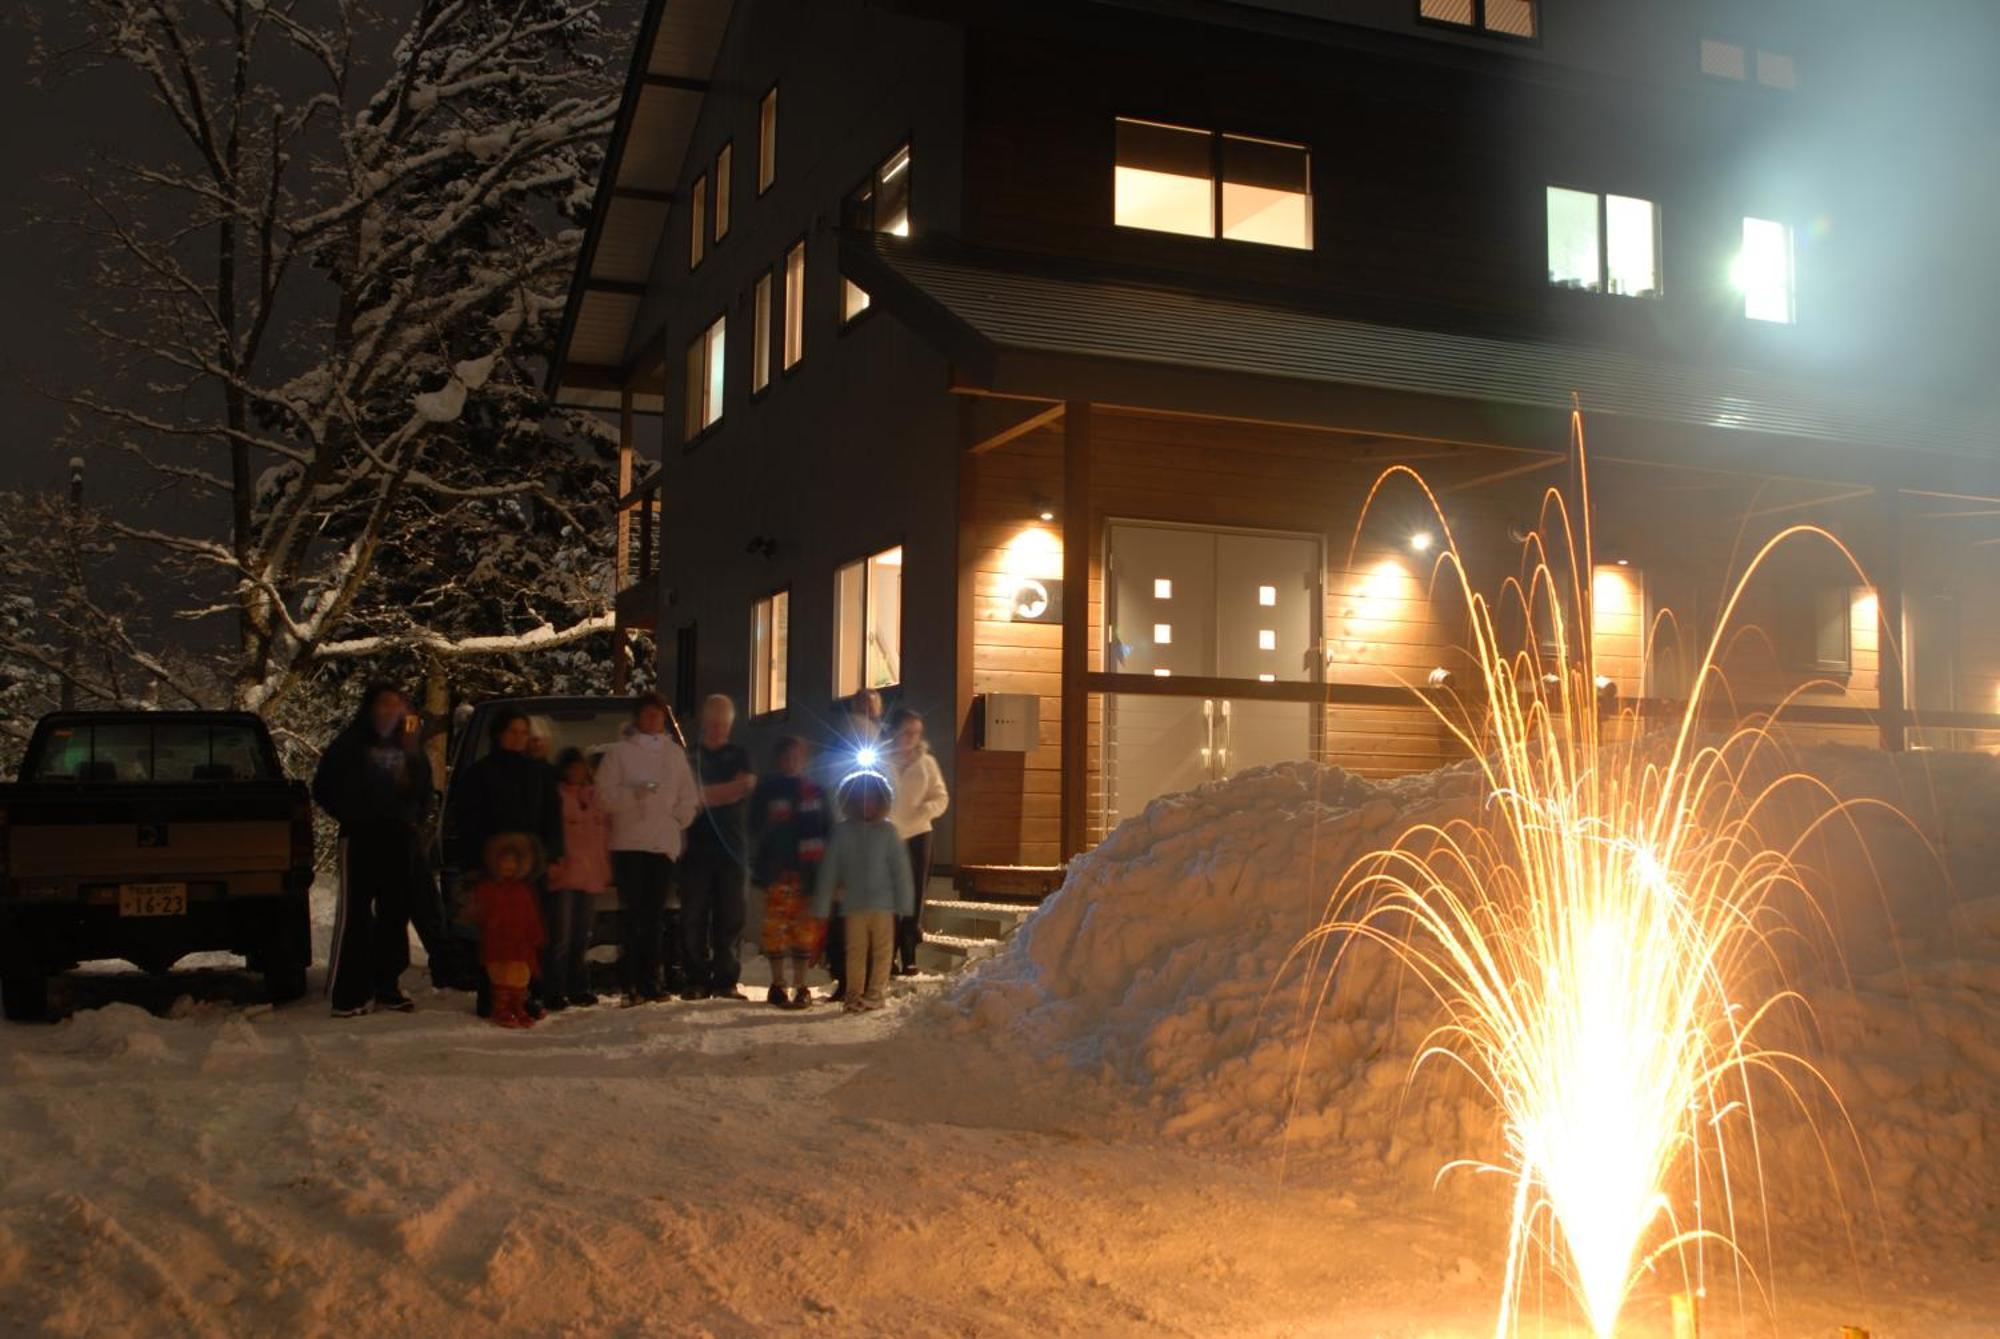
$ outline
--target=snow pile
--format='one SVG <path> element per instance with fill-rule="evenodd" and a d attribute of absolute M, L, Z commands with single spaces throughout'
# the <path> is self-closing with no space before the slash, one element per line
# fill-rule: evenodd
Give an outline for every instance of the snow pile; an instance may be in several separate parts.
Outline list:
<path fill-rule="evenodd" d="M 1468 765 L 1377 784 L 1335 768 L 1300 763 L 1261 769 L 1156 802 L 1084 857 L 1006 951 L 958 987 L 953 1001 L 974 1027 L 1009 1034 L 1032 1055 L 1101 1080 L 1167 1134 L 1206 1148 L 1256 1147 L 1276 1141 L 1366 1170 L 1425 1183 L 1449 1157 L 1497 1153 L 1491 1117 L 1462 1080 L 1437 1066 L 1408 1086 L 1412 1049 L 1436 1017 L 1433 1003 L 1378 950 L 1356 952 L 1324 1004 L 1297 944 L 1317 925 L 1346 866 L 1412 824 L 1474 814 L 1478 776 Z M 1816 745 L 1794 760 L 1841 796 L 1891 800 L 1917 827 L 1876 813 L 1807 852 L 1828 931 L 1802 956 L 1794 977 L 1810 997 L 1820 1036 L 1801 1043 L 1841 1097 L 1857 1131 L 1885 1220 L 1981 1221 L 2000 1186 L 1991 1146 L 2000 1092 L 2000 761 L 1978 754 L 1905 754 Z M 1833 1148 L 1786 1135 L 1788 1112 L 1760 1111 L 1770 1181 L 1787 1217 L 1866 1215 L 1869 1193 L 1835 1109 L 1813 1113 Z M 1828 1156 L 1847 1201 L 1829 1194 Z"/>

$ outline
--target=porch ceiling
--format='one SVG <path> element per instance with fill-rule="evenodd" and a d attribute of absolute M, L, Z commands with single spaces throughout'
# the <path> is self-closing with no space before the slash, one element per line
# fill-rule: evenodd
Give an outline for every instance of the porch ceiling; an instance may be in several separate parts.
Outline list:
<path fill-rule="evenodd" d="M 683 162 L 704 99 L 715 58 L 735 0 L 648 0 L 596 197 L 566 305 L 549 383 L 560 403 L 596 408 L 616 407 L 621 387 L 632 385 L 641 411 L 660 412 L 663 391 L 661 371 L 627 365 L 641 298 L 674 199 Z"/>
<path fill-rule="evenodd" d="M 1327 389 L 1346 392 L 1340 404 L 1367 404 L 1367 429 L 1546 448 L 1562 443 L 1561 423 L 1576 396 L 1593 425 L 1605 419 L 1699 430 L 1673 435 L 1682 445 L 1697 437 L 1721 452 L 1691 453 L 1686 463 L 1743 468 L 1745 448 L 1777 444 L 1851 458 L 1925 452 L 1963 460 L 1953 477 L 1987 479 L 2000 470 L 2000 423 L 1938 408 L 1906 405 L 1848 386 L 1814 383 L 1751 369 L 1674 364 L 1598 347 L 1479 337 L 1360 322 L 1258 302 L 1144 284 L 1051 273 L 1020 257 L 949 255 L 894 238 L 849 236 L 843 240 L 843 263 L 886 309 L 896 312 L 953 358 L 965 385 L 995 393 L 1140 404 L 1115 398 L 1152 388 L 1169 397 L 1203 401 L 1207 412 L 1276 418 L 1324 401 Z M 1813 458 L 1793 451 L 1785 464 L 1795 470 Z M 1295 393 L 1298 387 L 1323 393 L 1318 400 Z"/>

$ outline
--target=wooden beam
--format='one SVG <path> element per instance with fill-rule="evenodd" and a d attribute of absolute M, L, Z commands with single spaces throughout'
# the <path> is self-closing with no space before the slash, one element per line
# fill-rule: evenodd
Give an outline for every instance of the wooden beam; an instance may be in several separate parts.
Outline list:
<path fill-rule="evenodd" d="M 1896 488 L 1885 486 L 1878 491 L 1876 543 L 1868 571 L 1875 582 L 1878 605 L 1878 697 L 1882 749 L 1893 752 L 1903 751 L 1907 745 L 1908 707 L 1905 670 L 1907 648 L 1903 568 L 1902 497 Z"/>
<path fill-rule="evenodd" d="M 1088 683 L 1090 636 L 1090 563 L 1092 546 L 1091 501 L 1091 404 L 1073 401 L 1064 408 L 1063 570 L 1064 577 L 1060 688 L 1061 697 L 1060 852 L 1065 860 L 1083 850 L 1087 842 L 1088 720 Z"/>
<path fill-rule="evenodd" d="M 994 450 L 1033 432 L 1062 418 L 1065 410 L 1065 402 L 1056 402 L 1015 422 L 1011 425 L 973 443 L 969 448 L 969 453 L 975 455 Z M 977 401 L 969 400 L 962 401 L 969 408 Z"/>
<path fill-rule="evenodd" d="M 954 697 L 958 727 L 955 742 L 953 788 L 964 786 L 965 764 L 973 753 L 975 700 L 977 572 L 979 549 L 976 527 L 980 462 L 970 450 L 961 450 L 954 461 L 957 472 L 957 506 L 954 539 L 956 590 L 955 604 Z M 962 444 L 972 441 L 974 404 L 969 401 L 959 401 L 959 436 Z M 942 857 L 958 867 L 961 854 L 969 848 L 959 837 L 959 823 L 952 823 L 952 849 Z"/>
<path fill-rule="evenodd" d="M 678 75 L 649 72 L 642 77 L 642 82 L 645 87 L 704 94 L 709 90 L 709 80 Z"/>

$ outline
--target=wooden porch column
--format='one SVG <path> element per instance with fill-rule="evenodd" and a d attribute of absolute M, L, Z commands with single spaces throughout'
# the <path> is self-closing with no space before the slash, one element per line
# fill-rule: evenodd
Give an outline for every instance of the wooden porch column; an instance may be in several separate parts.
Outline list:
<path fill-rule="evenodd" d="M 1087 843 L 1088 719 L 1087 685 L 1090 641 L 1089 578 L 1092 541 L 1091 508 L 1091 405 L 1086 402 L 1069 402 L 1063 416 L 1064 466 L 1063 507 L 1063 613 L 1061 647 L 1061 720 L 1060 829 L 1061 853 L 1064 860 L 1082 851 Z"/>
<path fill-rule="evenodd" d="M 1900 490 L 1886 483 L 1877 488 L 1876 550 L 1870 564 L 1878 601 L 1878 701 L 1882 749 L 1899 753 L 1906 748 L 1909 717 L 1905 668 L 1907 652 L 1903 558 L 1902 508 Z"/>
<path fill-rule="evenodd" d="M 629 544 L 628 511 L 622 504 L 632 485 L 636 427 L 633 393 L 629 385 L 621 388 L 619 402 L 619 436 L 616 497 L 619 501 L 615 512 L 614 569 L 613 593 L 615 609 L 617 595 L 624 587 L 628 570 L 628 550 Z M 612 685 L 614 694 L 623 695 L 628 691 L 632 656 L 623 625 L 615 619 Z"/>

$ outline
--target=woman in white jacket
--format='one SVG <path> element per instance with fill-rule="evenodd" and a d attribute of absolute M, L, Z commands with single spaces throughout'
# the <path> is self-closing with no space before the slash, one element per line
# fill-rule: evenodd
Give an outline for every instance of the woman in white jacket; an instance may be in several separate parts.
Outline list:
<path fill-rule="evenodd" d="M 689 759 L 666 733 L 668 711 L 663 697 L 649 692 L 636 701 L 633 727 L 603 754 L 595 782 L 609 822 L 613 879 L 619 895 L 623 936 L 620 958 L 627 1005 L 666 999 L 661 973 L 665 905 L 675 862 L 683 852 L 685 831 L 699 812 L 698 792 Z"/>
<path fill-rule="evenodd" d="M 888 741 L 882 762 L 894 790 L 889 819 L 905 842 L 909 855 L 915 895 L 914 915 L 897 918 L 898 975 L 915 975 L 918 947 L 921 942 L 925 891 L 930 871 L 933 822 L 949 808 L 949 796 L 941 771 L 924 738 L 924 721 L 920 714 L 909 707 L 899 707 L 888 717 Z"/>

